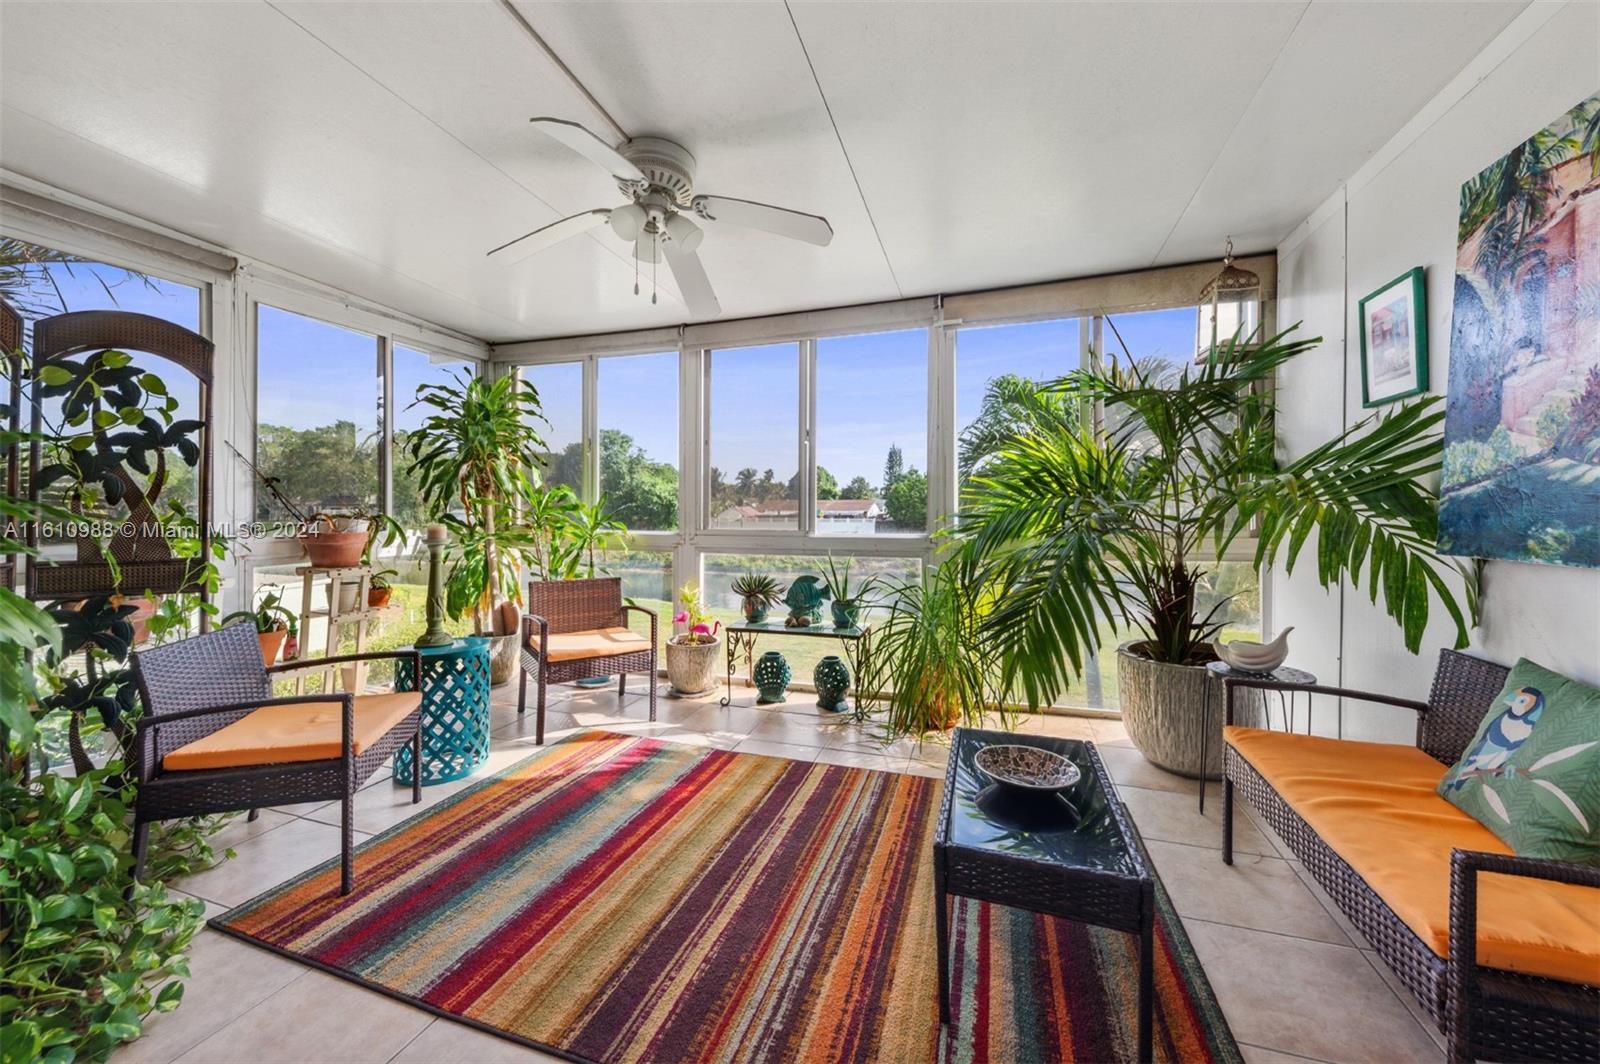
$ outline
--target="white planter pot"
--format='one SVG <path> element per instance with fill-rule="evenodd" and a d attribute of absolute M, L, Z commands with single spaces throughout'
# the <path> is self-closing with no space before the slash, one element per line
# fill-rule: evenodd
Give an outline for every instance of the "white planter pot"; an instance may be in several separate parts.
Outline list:
<path fill-rule="evenodd" d="M 679 694 L 696 695 L 712 690 L 715 685 L 715 677 L 718 653 L 722 646 L 720 638 L 697 644 L 679 643 L 683 636 L 674 636 L 666 645 L 666 664 L 669 681 L 673 689 Z"/>
<path fill-rule="evenodd" d="M 1129 737 L 1142 756 L 1159 767 L 1191 779 L 1201 776 L 1203 748 L 1206 779 L 1220 779 L 1223 723 L 1225 709 L 1223 684 L 1202 666 L 1174 665 L 1156 662 L 1130 652 L 1131 642 L 1118 648 L 1118 684 L 1123 723 Z M 1260 691 L 1244 690 L 1236 696 L 1235 724 L 1255 726 L 1260 719 Z M 1211 686 L 1210 718 L 1202 746 L 1202 726 L 1207 684 Z"/>

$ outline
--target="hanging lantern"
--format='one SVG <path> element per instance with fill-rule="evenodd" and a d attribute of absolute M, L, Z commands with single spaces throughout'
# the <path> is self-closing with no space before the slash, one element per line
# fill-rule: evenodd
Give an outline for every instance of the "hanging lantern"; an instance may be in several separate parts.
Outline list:
<path fill-rule="evenodd" d="M 1236 338 L 1241 344 L 1250 341 L 1260 324 L 1261 284 L 1257 274 L 1234 265 L 1232 237 L 1227 241 L 1222 270 L 1202 289 L 1198 316 L 1197 359 L 1204 362 L 1219 345 L 1225 346 Z"/>

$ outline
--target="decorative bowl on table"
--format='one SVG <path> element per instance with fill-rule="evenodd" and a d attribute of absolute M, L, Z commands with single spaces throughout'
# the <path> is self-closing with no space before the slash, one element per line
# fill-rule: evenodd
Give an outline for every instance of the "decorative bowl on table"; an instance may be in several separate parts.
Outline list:
<path fill-rule="evenodd" d="M 1082 773 L 1073 762 L 1053 752 L 1032 746 L 1004 744 L 985 746 L 973 756 L 978 770 L 996 783 L 1020 790 L 1038 793 L 1060 792 L 1078 782 Z"/>

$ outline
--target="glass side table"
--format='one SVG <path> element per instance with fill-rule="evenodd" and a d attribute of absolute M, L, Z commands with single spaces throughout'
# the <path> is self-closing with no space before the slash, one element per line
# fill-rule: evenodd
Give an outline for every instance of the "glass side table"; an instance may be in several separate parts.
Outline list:
<path fill-rule="evenodd" d="M 1206 664 L 1207 671 L 1218 681 L 1228 678 L 1266 680 L 1299 686 L 1315 685 L 1318 679 L 1312 674 L 1303 670 L 1282 666 L 1270 672 L 1264 673 L 1236 670 L 1224 662 L 1217 661 Z M 1198 782 L 1199 810 L 1203 815 L 1205 806 L 1206 762 L 1206 747 L 1211 717 L 1212 687 L 1221 685 L 1208 682 L 1204 688 L 1201 736 L 1201 769 Z M 1278 691 L 1280 714 L 1285 731 L 1293 732 L 1296 716 L 1296 696 L 1292 691 L 1286 697 L 1284 692 Z M 1271 716 L 1265 700 L 1267 692 L 1262 692 L 1261 712 L 1264 724 L 1270 729 Z M 1306 718 L 1308 733 L 1310 728 L 1312 694 L 1307 692 L 1308 704 Z M 1225 706 L 1218 706 L 1219 712 L 1225 712 Z"/>
<path fill-rule="evenodd" d="M 488 759 L 490 740 L 490 689 L 489 638 L 476 636 L 458 638 L 450 645 L 416 649 L 421 657 L 421 714 L 422 750 L 421 783 L 426 786 L 465 778 Z M 409 744 L 396 752 L 393 773 L 396 784 L 411 785 L 414 768 Z M 410 663 L 402 659 L 396 666 L 395 689 L 399 691 L 418 690 Z"/>

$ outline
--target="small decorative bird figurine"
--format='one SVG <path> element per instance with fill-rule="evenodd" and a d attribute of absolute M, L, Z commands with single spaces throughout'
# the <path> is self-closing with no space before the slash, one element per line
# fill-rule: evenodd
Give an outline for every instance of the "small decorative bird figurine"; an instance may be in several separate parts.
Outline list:
<path fill-rule="evenodd" d="M 1465 756 L 1448 785 L 1452 790 L 1459 790 L 1472 778 L 1506 772 L 1506 761 L 1527 740 L 1544 709 L 1545 701 L 1543 693 L 1537 688 L 1525 686 L 1512 693 L 1505 701 L 1507 707 L 1489 725 L 1478 744 Z"/>

